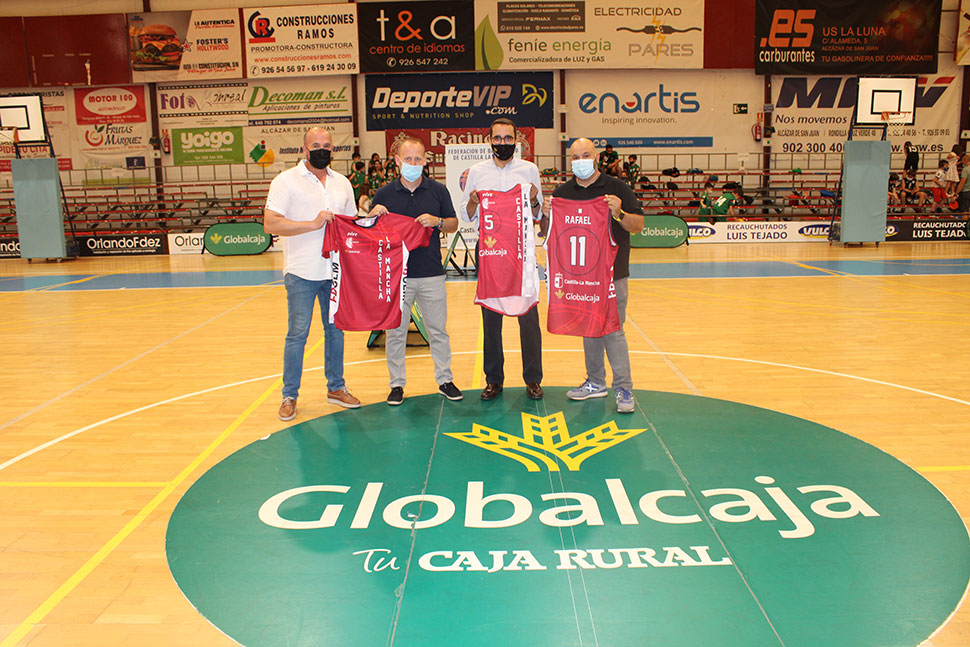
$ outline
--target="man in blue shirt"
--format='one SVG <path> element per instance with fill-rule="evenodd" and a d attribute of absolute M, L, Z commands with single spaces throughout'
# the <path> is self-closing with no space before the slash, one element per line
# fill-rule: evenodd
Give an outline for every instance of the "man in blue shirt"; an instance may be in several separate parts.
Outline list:
<path fill-rule="evenodd" d="M 426 158 L 424 144 L 417 138 L 406 138 L 400 143 L 396 157 L 400 177 L 380 188 L 374 196 L 369 216 L 379 216 L 391 212 L 414 218 L 423 226 L 433 228 L 429 244 L 410 251 L 407 264 L 407 276 L 401 324 L 398 328 L 386 331 L 386 355 L 391 389 L 386 401 L 391 406 L 402 404 L 406 377 L 405 358 L 406 338 L 411 319 L 410 314 L 411 304 L 417 299 L 429 338 L 430 347 L 439 393 L 450 400 L 462 400 L 463 394 L 452 382 L 450 339 L 446 330 L 447 306 L 444 265 L 442 260 L 440 234 L 458 231 L 458 222 L 450 195 L 445 186 L 423 174 Z"/>

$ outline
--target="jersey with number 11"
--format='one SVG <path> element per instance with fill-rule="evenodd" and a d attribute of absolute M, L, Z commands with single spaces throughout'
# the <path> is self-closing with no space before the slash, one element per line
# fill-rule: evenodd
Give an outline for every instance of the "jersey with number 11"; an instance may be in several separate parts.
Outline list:
<path fill-rule="evenodd" d="M 621 329 L 612 274 L 617 248 L 611 234 L 611 220 L 609 207 L 603 197 L 582 201 L 553 197 L 549 228 L 545 244 L 547 252 L 547 291 L 548 307 L 547 328 L 550 333 L 589 337 L 600 337 Z"/>

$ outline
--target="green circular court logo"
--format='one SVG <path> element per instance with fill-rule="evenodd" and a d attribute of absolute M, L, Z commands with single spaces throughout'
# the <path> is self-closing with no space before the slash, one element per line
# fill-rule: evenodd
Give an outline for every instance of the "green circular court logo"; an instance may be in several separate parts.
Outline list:
<path fill-rule="evenodd" d="M 530 401 L 521 389 L 507 389 L 499 400 L 450 402 L 433 395 L 407 399 L 401 408 L 377 404 L 295 425 L 243 448 L 209 470 L 184 495 L 171 517 L 166 548 L 172 573 L 185 595 L 212 624 L 246 647 L 289 645 L 518 647 L 573 646 L 757 647 L 761 646 L 914 647 L 931 635 L 956 608 L 970 580 L 970 544 L 965 526 L 947 499 L 920 475 L 887 454 L 838 431 L 772 411 L 702 397 L 639 391 L 637 413 L 618 416 L 610 398 L 570 403 L 563 388 L 548 388 L 544 401 Z"/>

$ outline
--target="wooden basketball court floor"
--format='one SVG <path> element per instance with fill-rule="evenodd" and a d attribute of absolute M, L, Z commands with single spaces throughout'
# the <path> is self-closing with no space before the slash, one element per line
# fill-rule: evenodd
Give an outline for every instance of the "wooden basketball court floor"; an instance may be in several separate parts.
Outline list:
<path fill-rule="evenodd" d="M 89 259 L 55 264 L 0 260 L 0 647 L 217 646 L 235 644 L 201 617 L 178 590 L 167 566 L 164 545 L 167 521 L 182 492 L 209 467 L 237 449 L 288 425 L 277 420 L 286 307 L 278 253 L 253 257 L 174 256 Z M 877 446 L 920 472 L 948 497 L 965 520 L 970 513 L 970 253 L 966 244 L 894 243 L 847 248 L 822 244 L 696 245 L 669 250 L 634 250 L 627 327 L 636 388 L 708 396 L 763 407 L 827 425 Z M 482 385 L 479 310 L 473 306 L 474 282 L 449 281 L 449 322 L 456 384 L 474 399 Z M 366 404 L 382 402 L 388 390 L 382 350 L 365 349 L 365 332 L 346 336 L 345 373 L 350 390 Z M 580 339 L 543 334 L 545 385 L 575 386 L 584 380 Z M 325 402 L 320 325 L 314 323 L 296 423 L 337 411 Z M 436 388 L 426 347 L 409 349 L 407 395 L 431 394 Z M 970 645 L 970 605 L 966 601 L 927 645 L 951 647 Z M 507 386 L 520 386 L 517 331 L 506 324 Z"/>

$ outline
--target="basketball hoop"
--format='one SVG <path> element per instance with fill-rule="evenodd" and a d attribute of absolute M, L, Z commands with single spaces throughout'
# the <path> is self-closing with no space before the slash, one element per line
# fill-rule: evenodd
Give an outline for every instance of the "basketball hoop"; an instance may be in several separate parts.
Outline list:
<path fill-rule="evenodd" d="M 880 118 L 881 122 L 888 125 L 893 124 L 908 124 L 911 122 L 910 118 L 913 112 L 901 111 L 884 111 L 880 113 Z"/>
<path fill-rule="evenodd" d="M 19 143 L 19 137 L 18 128 L 14 127 L 0 127 L 0 143 L 13 144 Z"/>

